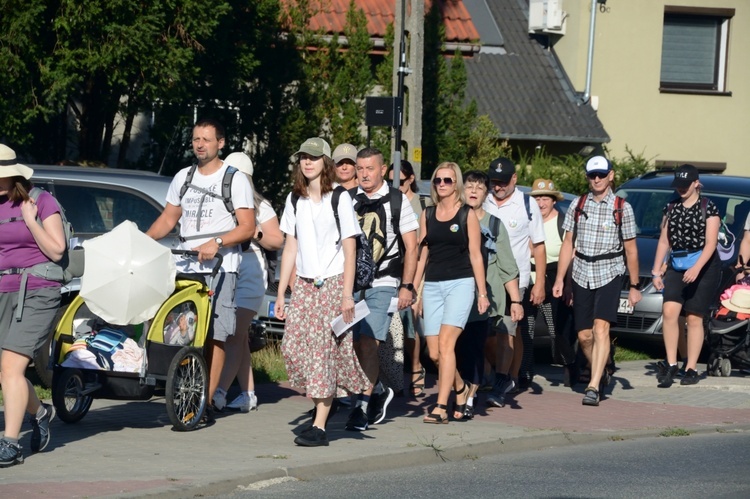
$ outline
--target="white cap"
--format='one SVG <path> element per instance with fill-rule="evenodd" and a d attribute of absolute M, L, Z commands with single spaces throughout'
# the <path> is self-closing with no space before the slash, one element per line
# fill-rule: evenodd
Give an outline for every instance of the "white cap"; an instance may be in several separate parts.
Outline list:
<path fill-rule="evenodd" d="M 253 164 L 251 160 L 248 155 L 243 152 L 235 152 L 228 155 L 223 161 L 234 167 L 241 172 L 246 174 L 252 176 L 254 171 Z"/>

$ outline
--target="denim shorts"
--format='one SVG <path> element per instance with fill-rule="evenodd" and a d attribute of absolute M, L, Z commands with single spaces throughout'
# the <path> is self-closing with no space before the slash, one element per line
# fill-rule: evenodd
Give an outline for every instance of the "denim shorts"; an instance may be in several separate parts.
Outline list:
<path fill-rule="evenodd" d="M 423 293 L 423 313 L 425 325 L 424 336 L 435 336 L 439 334 L 441 325 L 449 325 L 463 329 L 467 321 L 474 302 L 475 292 L 475 283 L 474 278 L 463 278 L 447 281 L 425 282 Z"/>
<path fill-rule="evenodd" d="M 391 299 L 397 296 L 397 288 L 390 286 L 378 286 L 378 287 L 367 289 L 364 297 L 370 312 L 363 320 L 357 323 L 353 329 L 353 337 L 355 341 L 359 339 L 360 335 L 368 336 L 382 342 L 386 341 L 390 326 L 392 315 L 387 313 L 390 306 Z"/>

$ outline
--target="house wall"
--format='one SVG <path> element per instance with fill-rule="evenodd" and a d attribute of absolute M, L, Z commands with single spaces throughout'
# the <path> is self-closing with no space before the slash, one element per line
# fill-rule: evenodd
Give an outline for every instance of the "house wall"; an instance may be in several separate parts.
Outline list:
<path fill-rule="evenodd" d="M 652 161 L 726 163 L 726 173 L 750 176 L 750 162 L 745 144 L 750 138 L 750 0 L 608 0 L 602 13 L 597 6 L 591 96 L 598 101 L 598 115 L 612 139 L 608 146 L 611 155 L 620 158 L 626 156 L 626 147 Z M 730 24 L 726 90 L 732 96 L 661 93 L 659 89 L 664 5 L 736 9 Z M 567 12 L 565 36 L 553 35 L 553 47 L 576 90 L 583 93 L 585 89 L 591 0 L 565 0 L 563 9 Z"/>

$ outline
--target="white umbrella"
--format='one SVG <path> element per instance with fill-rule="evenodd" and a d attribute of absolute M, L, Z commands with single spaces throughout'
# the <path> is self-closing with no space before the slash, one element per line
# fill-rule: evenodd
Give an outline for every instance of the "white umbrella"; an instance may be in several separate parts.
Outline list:
<path fill-rule="evenodd" d="M 153 317 L 166 299 L 174 291 L 175 285 L 176 268 L 171 251 L 140 231 L 134 222 L 125 221 L 104 235 L 83 242 L 85 265 L 81 283 L 80 295 L 93 313 L 110 323 L 120 325 L 141 323 Z"/>

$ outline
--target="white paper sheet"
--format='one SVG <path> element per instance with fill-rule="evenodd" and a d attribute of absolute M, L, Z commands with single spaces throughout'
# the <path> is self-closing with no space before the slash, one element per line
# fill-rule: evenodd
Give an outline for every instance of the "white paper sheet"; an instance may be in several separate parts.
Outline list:
<path fill-rule="evenodd" d="M 356 304 L 354 310 L 354 318 L 352 322 L 348 323 L 344 322 L 343 315 L 338 316 L 331 322 L 331 326 L 335 335 L 340 336 L 351 328 L 355 324 L 371 313 L 370 312 L 369 308 L 364 300 L 362 300 Z"/>

